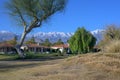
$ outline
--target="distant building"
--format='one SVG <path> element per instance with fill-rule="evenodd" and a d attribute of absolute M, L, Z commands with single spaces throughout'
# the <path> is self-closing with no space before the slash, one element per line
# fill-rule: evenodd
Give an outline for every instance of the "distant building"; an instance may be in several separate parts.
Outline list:
<path fill-rule="evenodd" d="M 28 44 L 30 45 L 25 45 L 21 46 L 21 49 L 24 51 L 36 52 L 41 53 L 50 51 L 50 47 L 42 46 L 41 46 L 37 44 Z M 7 54 L 17 53 L 14 47 L 14 45 L 6 43 L 1 43 L 0 46 L 0 54 L 2 54 L 9 53 Z"/>
<path fill-rule="evenodd" d="M 47 52 L 50 48 L 49 47 L 41 46 L 37 44 L 29 44 L 28 46 L 28 50 L 32 52 L 42 52 L 40 53 Z"/>
<path fill-rule="evenodd" d="M 69 44 L 59 44 L 61 45 L 57 45 L 51 46 L 51 49 L 55 49 L 60 51 L 61 53 L 65 50 L 64 49 L 68 50 L 66 51 L 69 52 Z"/>
<path fill-rule="evenodd" d="M 37 53 L 35 52 L 40 53 L 44 53 L 44 52 L 48 53 L 52 50 L 50 49 L 58 50 L 62 53 L 65 49 L 69 54 L 69 45 L 68 44 L 64 44 L 56 45 L 50 47 L 42 46 L 39 44 L 27 44 L 29 45 L 25 45 L 21 46 L 21 49 L 24 51 L 28 51 L 33 52 Z M 16 53 L 16 51 L 14 47 L 16 47 L 14 45 L 6 43 L 1 43 L 0 46 L 0 53 L 4 54 L 7 53 L 11 53 L 9 54 Z"/>
<path fill-rule="evenodd" d="M 15 50 L 14 45 L 6 43 L 1 43 L 0 46 L 0 53 L 4 54 L 5 53 L 15 53 Z"/>

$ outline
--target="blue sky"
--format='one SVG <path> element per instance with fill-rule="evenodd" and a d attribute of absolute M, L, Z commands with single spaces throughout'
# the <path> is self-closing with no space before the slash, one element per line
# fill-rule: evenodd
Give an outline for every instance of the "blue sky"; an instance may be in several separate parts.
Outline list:
<path fill-rule="evenodd" d="M 106 25 L 113 24 L 115 24 L 120 25 L 120 0 L 68 0 L 68 3 L 66 8 L 64 12 L 62 13 L 58 13 L 56 14 L 47 21 L 41 28 L 35 29 L 32 32 L 32 33 L 37 32 L 69 32 L 75 32 L 78 27 L 80 27 L 84 26 L 87 30 L 92 31 L 98 29 L 104 29 Z M 6 0 L 0 0 L 0 31 L 3 30 L 10 31 L 16 33 L 20 33 L 22 32 L 22 28 L 18 27 L 15 25 L 13 20 L 11 20 L 9 16 L 5 13 L 5 9 L 3 7 Z"/>

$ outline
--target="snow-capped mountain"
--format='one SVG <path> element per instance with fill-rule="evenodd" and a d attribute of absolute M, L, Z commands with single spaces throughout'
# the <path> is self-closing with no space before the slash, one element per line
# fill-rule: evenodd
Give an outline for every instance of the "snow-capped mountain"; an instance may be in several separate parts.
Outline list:
<path fill-rule="evenodd" d="M 13 39 L 15 35 L 14 33 L 6 31 L 0 31 L 0 42 L 3 41 L 5 41 Z"/>
<path fill-rule="evenodd" d="M 97 41 L 98 42 L 102 40 L 103 38 L 104 30 L 98 29 L 90 32 L 96 37 Z"/>
<path fill-rule="evenodd" d="M 67 40 L 74 34 L 72 33 L 57 32 L 50 32 L 46 33 L 42 32 L 37 32 L 39 33 L 34 34 L 34 38 L 35 37 L 37 42 L 40 42 L 38 41 L 42 39 L 44 42 L 45 39 L 49 39 L 51 43 L 52 42 L 55 42 L 59 40 L 60 38 L 63 42 L 67 42 Z"/>
<path fill-rule="evenodd" d="M 47 32 L 49 33 L 41 32 L 37 32 L 39 33 L 32 34 L 28 34 L 26 38 L 26 40 L 31 39 L 29 38 L 34 37 L 36 42 L 40 42 L 40 43 L 44 41 L 45 39 L 49 39 L 51 43 L 52 42 L 55 42 L 59 40 L 60 39 L 64 42 L 66 43 L 67 41 L 74 33 L 70 33 L 58 32 Z M 15 34 L 11 32 L 5 31 L 0 31 L 0 42 L 3 41 L 10 40 L 14 38 L 14 36 L 17 36 L 19 41 L 20 39 L 20 35 L 19 34 Z M 103 38 L 103 34 L 104 30 L 100 30 L 98 29 L 90 32 L 96 37 L 98 42 Z"/>

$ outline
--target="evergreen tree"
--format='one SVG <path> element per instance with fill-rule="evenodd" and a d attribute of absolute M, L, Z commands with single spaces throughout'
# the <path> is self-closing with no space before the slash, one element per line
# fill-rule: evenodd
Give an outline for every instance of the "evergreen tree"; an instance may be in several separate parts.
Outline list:
<path fill-rule="evenodd" d="M 35 38 L 33 36 L 31 39 L 25 42 L 25 44 L 35 44 L 36 42 L 35 43 Z"/>
<path fill-rule="evenodd" d="M 64 43 L 61 39 L 57 39 L 59 40 L 53 44 L 56 45 L 64 44 Z"/>
<path fill-rule="evenodd" d="M 46 46 L 50 47 L 51 45 L 51 41 L 50 43 L 49 39 L 46 39 L 43 44 L 45 46 Z"/>
<path fill-rule="evenodd" d="M 87 31 L 83 28 L 78 28 L 74 35 L 70 38 L 68 42 L 69 42 L 70 48 L 73 53 L 87 53 L 91 51 L 92 51 L 93 48 L 96 43 L 96 38 L 88 31 Z"/>
<path fill-rule="evenodd" d="M 12 45 L 16 45 L 17 43 L 17 37 L 16 36 L 11 40 L 5 42 Z"/>

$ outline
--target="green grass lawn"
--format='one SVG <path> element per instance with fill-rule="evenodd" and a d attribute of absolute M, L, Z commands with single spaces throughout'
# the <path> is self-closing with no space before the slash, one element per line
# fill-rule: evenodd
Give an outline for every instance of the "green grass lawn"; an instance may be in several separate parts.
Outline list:
<path fill-rule="evenodd" d="M 52 59 L 56 59 L 65 58 L 66 56 L 61 55 L 58 53 L 44 53 L 40 54 L 42 53 L 37 53 L 27 52 L 26 55 L 25 59 L 39 59 L 44 60 L 42 59 L 46 60 L 45 59 L 47 60 Z M 21 60 L 21 59 L 18 54 L 0 54 L 0 60 Z"/>
<path fill-rule="evenodd" d="M 19 58 L 20 57 L 16 54 L 0 54 L 0 60 L 15 60 Z"/>

